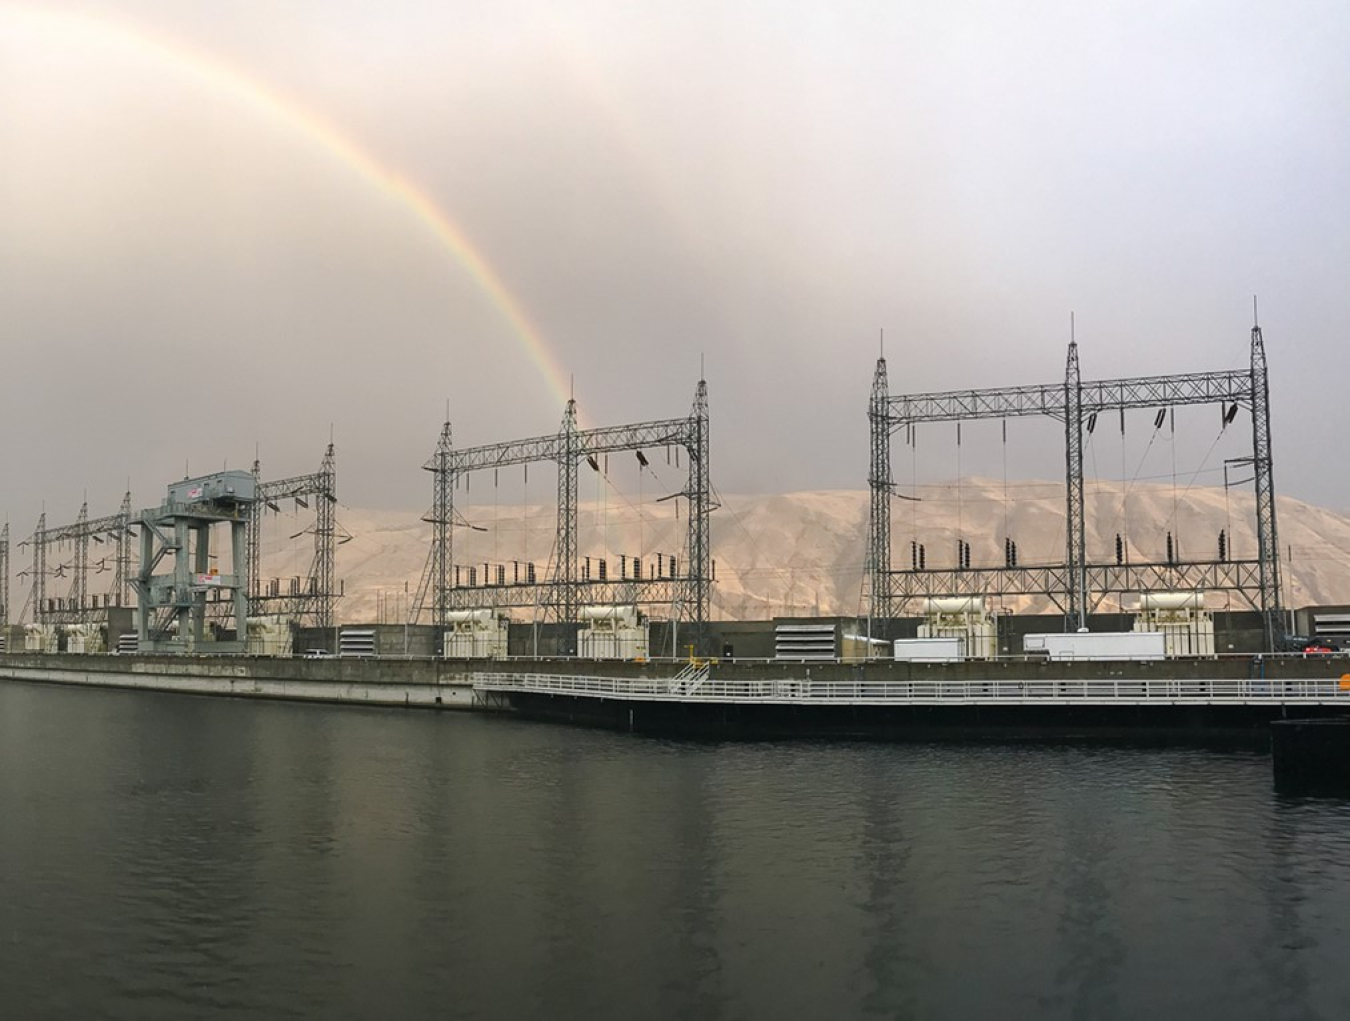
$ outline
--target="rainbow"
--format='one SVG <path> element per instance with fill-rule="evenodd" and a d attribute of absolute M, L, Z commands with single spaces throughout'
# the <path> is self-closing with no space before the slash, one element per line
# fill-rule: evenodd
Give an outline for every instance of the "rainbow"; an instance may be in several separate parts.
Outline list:
<path fill-rule="evenodd" d="M 539 368 L 553 396 L 562 404 L 569 400 L 571 387 L 567 376 L 524 309 L 497 272 L 454 220 L 423 190 L 391 168 L 383 164 L 321 115 L 216 57 L 189 44 L 122 22 L 114 22 L 82 12 L 39 9 L 5 4 L 0 7 L 0 29 L 7 24 L 32 31 L 54 33 L 64 38 L 81 34 L 94 41 L 118 47 L 197 80 L 291 130 L 329 154 L 388 199 L 404 207 L 427 229 L 470 277 L 500 315 L 533 363 Z"/>

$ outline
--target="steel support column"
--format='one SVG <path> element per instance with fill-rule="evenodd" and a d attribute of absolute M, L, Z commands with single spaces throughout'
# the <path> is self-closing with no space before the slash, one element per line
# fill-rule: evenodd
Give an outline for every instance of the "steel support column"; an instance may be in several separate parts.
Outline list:
<path fill-rule="evenodd" d="M 577 573 L 578 548 L 577 537 L 578 463 L 579 452 L 576 404 L 575 399 L 569 399 L 558 435 L 557 460 L 557 527 L 555 545 L 557 559 L 555 577 L 556 618 L 561 623 L 571 623 L 577 619 Z"/>
<path fill-rule="evenodd" d="M 687 611 L 693 622 L 695 654 L 710 655 L 707 625 L 710 613 L 711 560 L 710 537 L 710 517 L 712 502 L 709 460 L 710 450 L 707 382 L 701 379 L 697 384 L 695 398 L 690 417 L 689 473 L 687 487 L 689 506 L 689 524 L 687 536 Z"/>
<path fill-rule="evenodd" d="M 1282 634 L 1279 557 L 1269 405 L 1269 390 L 1266 359 L 1260 325 L 1254 325 L 1251 332 L 1250 369 L 1251 377 L 1253 444 L 1253 462 L 1255 481 L 1256 524 L 1260 565 L 1260 604 L 1269 650 L 1275 651 L 1277 635 Z"/>
<path fill-rule="evenodd" d="M 315 625 L 322 629 L 333 629 L 335 622 L 336 586 L 335 573 L 336 547 L 336 473 L 334 444 L 330 442 L 326 449 L 318 475 L 318 491 L 315 495 L 316 505 L 314 568 L 311 576 L 318 590 L 313 592 Z"/>
<path fill-rule="evenodd" d="M 131 553 L 131 494 L 129 489 L 124 495 L 117 517 L 117 524 L 113 531 L 113 536 L 115 543 L 113 592 L 115 606 L 121 607 L 130 605 Z"/>
<path fill-rule="evenodd" d="M 1076 341 L 1071 341 L 1068 350 L 1064 388 L 1064 414 L 1066 445 L 1066 561 L 1069 584 L 1068 599 L 1068 615 L 1074 629 L 1086 627 L 1088 601 L 1086 563 L 1083 442 L 1082 386 Z"/>
<path fill-rule="evenodd" d="M 893 485 L 890 438 L 891 428 L 888 406 L 890 398 L 886 362 L 884 356 L 877 359 L 868 411 L 871 438 L 869 475 L 870 503 L 866 575 L 869 587 L 868 612 L 871 619 L 878 621 L 892 617 L 891 582 L 891 551 L 890 520 Z"/>
<path fill-rule="evenodd" d="M 0 627 L 6 627 L 10 622 L 10 533 L 9 524 L 7 521 L 0 532 Z"/>
<path fill-rule="evenodd" d="M 47 534 L 45 510 L 39 518 L 33 537 L 33 555 L 31 599 L 33 606 L 32 622 L 40 624 L 46 621 Z"/>
<path fill-rule="evenodd" d="M 82 505 L 77 518 L 73 540 L 74 550 L 72 565 L 72 581 L 68 603 L 60 615 L 59 619 L 73 623 L 78 621 L 87 601 L 89 540 L 88 523 L 88 505 L 86 500 Z"/>
<path fill-rule="evenodd" d="M 429 581 L 432 592 L 433 624 L 442 629 L 448 626 L 453 568 L 453 489 L 454 477 L 450 472 L 449 459 L 453 446 L 452 426 L 448 418 L 442 428 L 431 464 L 427 467 L 433 472 L 433 497 L 432 510 L 428 520 L 433 530 Z"/>

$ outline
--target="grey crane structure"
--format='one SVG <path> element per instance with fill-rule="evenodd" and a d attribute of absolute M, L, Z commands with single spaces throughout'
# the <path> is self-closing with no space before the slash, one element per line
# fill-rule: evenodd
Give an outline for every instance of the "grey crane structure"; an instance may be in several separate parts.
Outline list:
<path fill-rule="evenodd" d="M 171 484 L 161 506 L 143 511 L 138 519 L 140 550 L 137 572 L 131 583 L 137 597 L 136 618 L 139 652 L 194 653 L 208 648 L 214 653 L 238 653 L 246 648 L 248 570 L 246 533 L 255 496 L 254 476 L 248 471 L 226 471 Z M 221 525 L 229 530 L 231 571 L 220 573 L 213 561 L 212 532 Z M 215 636 L 208 647 L 207 625 L 211 623 L 235 631 L 232 641 Z M 229 606 L 223 620 L 211 621 L 215 603 Z M 156 575 L 156 569 L 168 559 L 172 572 Z"/>
<path fill-rule="evenodd" d="M 1081 379 L 1077 343 L 1070 342 L 1064 381 L 1040 385 L 891 396 L 884 355 L 877 360 L 868 410 L 871 437 L 869 530 L 866 563 L 867 603 L 872 620 L 889 619 L 910 600 L 928 596 L 1001 594 L 1046 596 L 1065 612 L 1068 626 L 1082 627 L 1104 593 L 1132 593 L 1178 589 L 1238 592 L 1263 616 L 1267 647 L 1273 649 L 1282 628 L 1278 546 L 1266 355 L 1259 325 L 1252 326 L 1249 367 L 1239 370 L 1090 381 Z M 1255 559 L 1172 560 L 1166 563 L 1088 563 L 1084 498 L 1084 430 L 1089 417 L 1105 411 L 1212 404 L 1246 407 L 1252 417 L 1252 455 L 1239 460 L 1254 473 L 1257 552 Z M 896 432 L 923 423 L 1013 418 L 1021 416 L 1047 416 L 1065 424 L 1066 542 L 1064 563 L 1021 566 L 893 570 L 891 557 L 890 514 L 895 485 L 891 470 L 890 440 Z"/>
<path fill-rule="evenodd" d="M 578 428 L 576 402 L 569 399 L 559 431 L 545 436 L 455 450 L 449 423 L 444 424 L 434 455 L 423 467 L 433 474 L 432 548 L 413 612 L 416 620 L 428 609 L 435 625 L 446 626 L 451 611 L 480 608 L 537 608 L 560 622 L 575 622 L 582 602 L 601 604 L 671 605 L 675 619 L 691 624 L 696 652 L 707 651 L 712 579 L 709 518 L 716 506 L 711 485 L 707 380 L 699 379 L 690 413 L 686 417 L 585 429 Z M 634 452 L 661 447 L 681 447 L 687 453 L 688 473 L 685 488 L 675 495 L 688 501 L 684 573 L 676 569 L 653 577 L 598 580 L 580 577 L 577 534 L 578 472 L 580 461 L 618 452 Z M 472 471 L 551 461 L 557 465 L 557 538 L 546 577 L 502 584 L 460 585 L 455 582 L 453 532 L 455 525 L 454 491 L 457 478 Z"/>

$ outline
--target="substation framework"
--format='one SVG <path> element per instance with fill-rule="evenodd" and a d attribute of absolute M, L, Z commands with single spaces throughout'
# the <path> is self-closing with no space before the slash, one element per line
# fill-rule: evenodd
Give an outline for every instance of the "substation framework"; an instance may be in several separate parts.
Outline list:
<path fill-rule="evenodd" d="M 334 444 L 329 442 L 318 472 L 272 481 L 262 481 L 259 460 L 252 463 L 257 500 L 250 505 L 247 532 L 248 592 L 249 616 L 276 614 L 319 628 L 332 628 L 335 623 L 336 602 L 341 594 L 336 579 L 336 469 Z M 314 553 L 308 575 L 302 578 L 279 579 L 263 579 L 261 571 L 261 525 L 266 511 L 279 512 L 283 500 L 293 500 L 297 506 L 308 509 L 310 500 L 314 502 L 315 519 L 313 527 Z"/>
<path fill-rule="evenodd" d="M 259 481 L 260 465 L 256 459 L 252 468 L 259 500 L 249 505 L 246 545 L 248 570 L 249 615 L 276 613 L 316 627 L 332 628 L 335 620 L 335 605 L 340 593 L 335 577 L 335 557 L 337 541 L 335 448 L 330 442 L 317 472 L 273 481 Z M 45 511 L 39 518 L 34 533 L 20 545 L 32 549 L 31 565 L 21 576 L 30 577 L 29 604 L 34 624 L 106 623 L 109 607 L 134 607 L 133 587 L 136 531 L 144 512 L 132 513 L 131 493 L 127 491 L 116 514 L 89 519 L 87 500 L 72 524 L 49 527 Z M 307 577 L 290 579 L 284 588 L 279 579 L 270 580 L 266 592 L 261 577 L 261 521 L 266 510 L 279 511 L 283 500 L 293 500 L 302 508 L 314 501 L 314 556 Z M 10 623 L 9 578 L 9 524 L 0 531 L 0 626 Z M 112 585 L 102 599 L 90 590 L 89 577 L 107 570 L 111 558 Z M 107 542 L 113 552 L 91 564 L 91 549 Z M 52 565 L 53 555 L 71 548 L 71 559 Z M 69 578 L 69 584 L 58 595 L 51 580 Z M 212 611 L 227 614 L 231 606 L 211 604 Z"/>
<path fill-rule="evenodd" d="M 575 400 L 569 400 L 559 431 L 553 435 L 455 450 L 449 424 L 444 424 L 434 456 L 422 467 L 433 473 L 432 549 L 414 613 L 419 617 L 429 601 L 433 622 L 444 628 L 454 610 L 532 608 L 560 622 L 576 622 L 581 604 L 670 605 L 674 619 L 691 624 L 696 651 L 705 652 L 712 583 L 709 518 L 715 507 L 709 471 L 709 424 L 707 383 L 700 379 L 688 417 L 589 429 L 578 429 Z M 683 447 L 687 455 L 688 473 L 685 489 L 675 495 L 688 500 L 684 572 L 673 570 L 667 576 L 599 580 L 579 577 L 578 536 L 578 473 L 580 461 L 618 452 L 635 452 L 665 446 Z M 458 477 L 474 471 L 549 461 L 557 465 L 557 528 L 555 545 L 544 580 L 512 579 L 496 585 L 459 585 L 455 579 L 453 533 L 455 525 L 454 492 Z"/>
<path fill-rule="evenodd" d="M 131 606 L 132 542 L 136 522 L 131 513 L 131 493 L 127 491 L 116 514 L 89 519 L 87 500 L 82 504 L 75 523 L 48 528 L 45 511 L 40 517 L 34 532 L 22 545 L 32 546 L 32 556 L 30 596 L 33 622 L 39 624 L 76 624 L 105 622 L 110 608 Z M 102 598 L 89 590 L 91 544 L 110 546 L 113 575 L 112 585 Z M 6 526 L 4 560 L 0 570 L 4 575 L 5 623 L 8 623 L 8 535 Z M 71 548 L 71 560 L 49 568 L 51 553 Z M 63 594 L 52 594 L 49 578 L 67 578 L 70 582 Z M 106 554 L 93 565 L 93 574 L 109 570 Z"/>
<path fill-rule="evenodd" d="M 1087 614 L 1099 604 L 1103 595 L 1169 590 L 1204 590 L 1238 592 L 1263 615 L 1267 647 L 1273 649 L 1282 624 L 1267 365 L 1260 325 L 1252 326 L 1248 369 L 1095 381 L 1081 380 L 1077 344 L 1070 342 L 1064 381 L 1052 384 L 891 396 L 884 357 L 878 358 L 868 410 L 871 438 L 869 537 L 866 564 L 870 614 L 874 620 L 889 618 L 915 598 L 934 596 L 995 594 L 1045 596 L 1062 609 L 1074 627 L 1085 627 Z M 1249 409 L 1252 419 L 1252 454 L 1240 460 L 1254 472 L 1257 554 L 1256 559 L 1174 560 L 1164 563 L 1088 563 L 1084 498 L 1084 422 L 1105 411 L 1201 404 L 1237 405 Z M 1048 415 L 1064 424 L 1066 477 L 1066 555 L 1063 563 L 1026 566 L 893 570 L 891 555 L 891 501 L 895 492 L 890 447 L 893 434 L 921 423 L 950 422 Z"/>

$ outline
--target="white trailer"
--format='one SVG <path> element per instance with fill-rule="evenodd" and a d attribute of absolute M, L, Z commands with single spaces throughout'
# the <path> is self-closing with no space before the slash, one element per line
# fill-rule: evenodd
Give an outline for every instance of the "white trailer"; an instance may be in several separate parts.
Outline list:
<path fill-rule="evenodd" d="M 1024 636 L 1023 651 L 1028 654 L 1044 654 L 1051 660 L 1059 661 L 1076 660 L 1162 660 L 1166 658 L 1166 638 L 1162 632 L 1080 632 L 1071 633 L 1028 634 Z"/>

